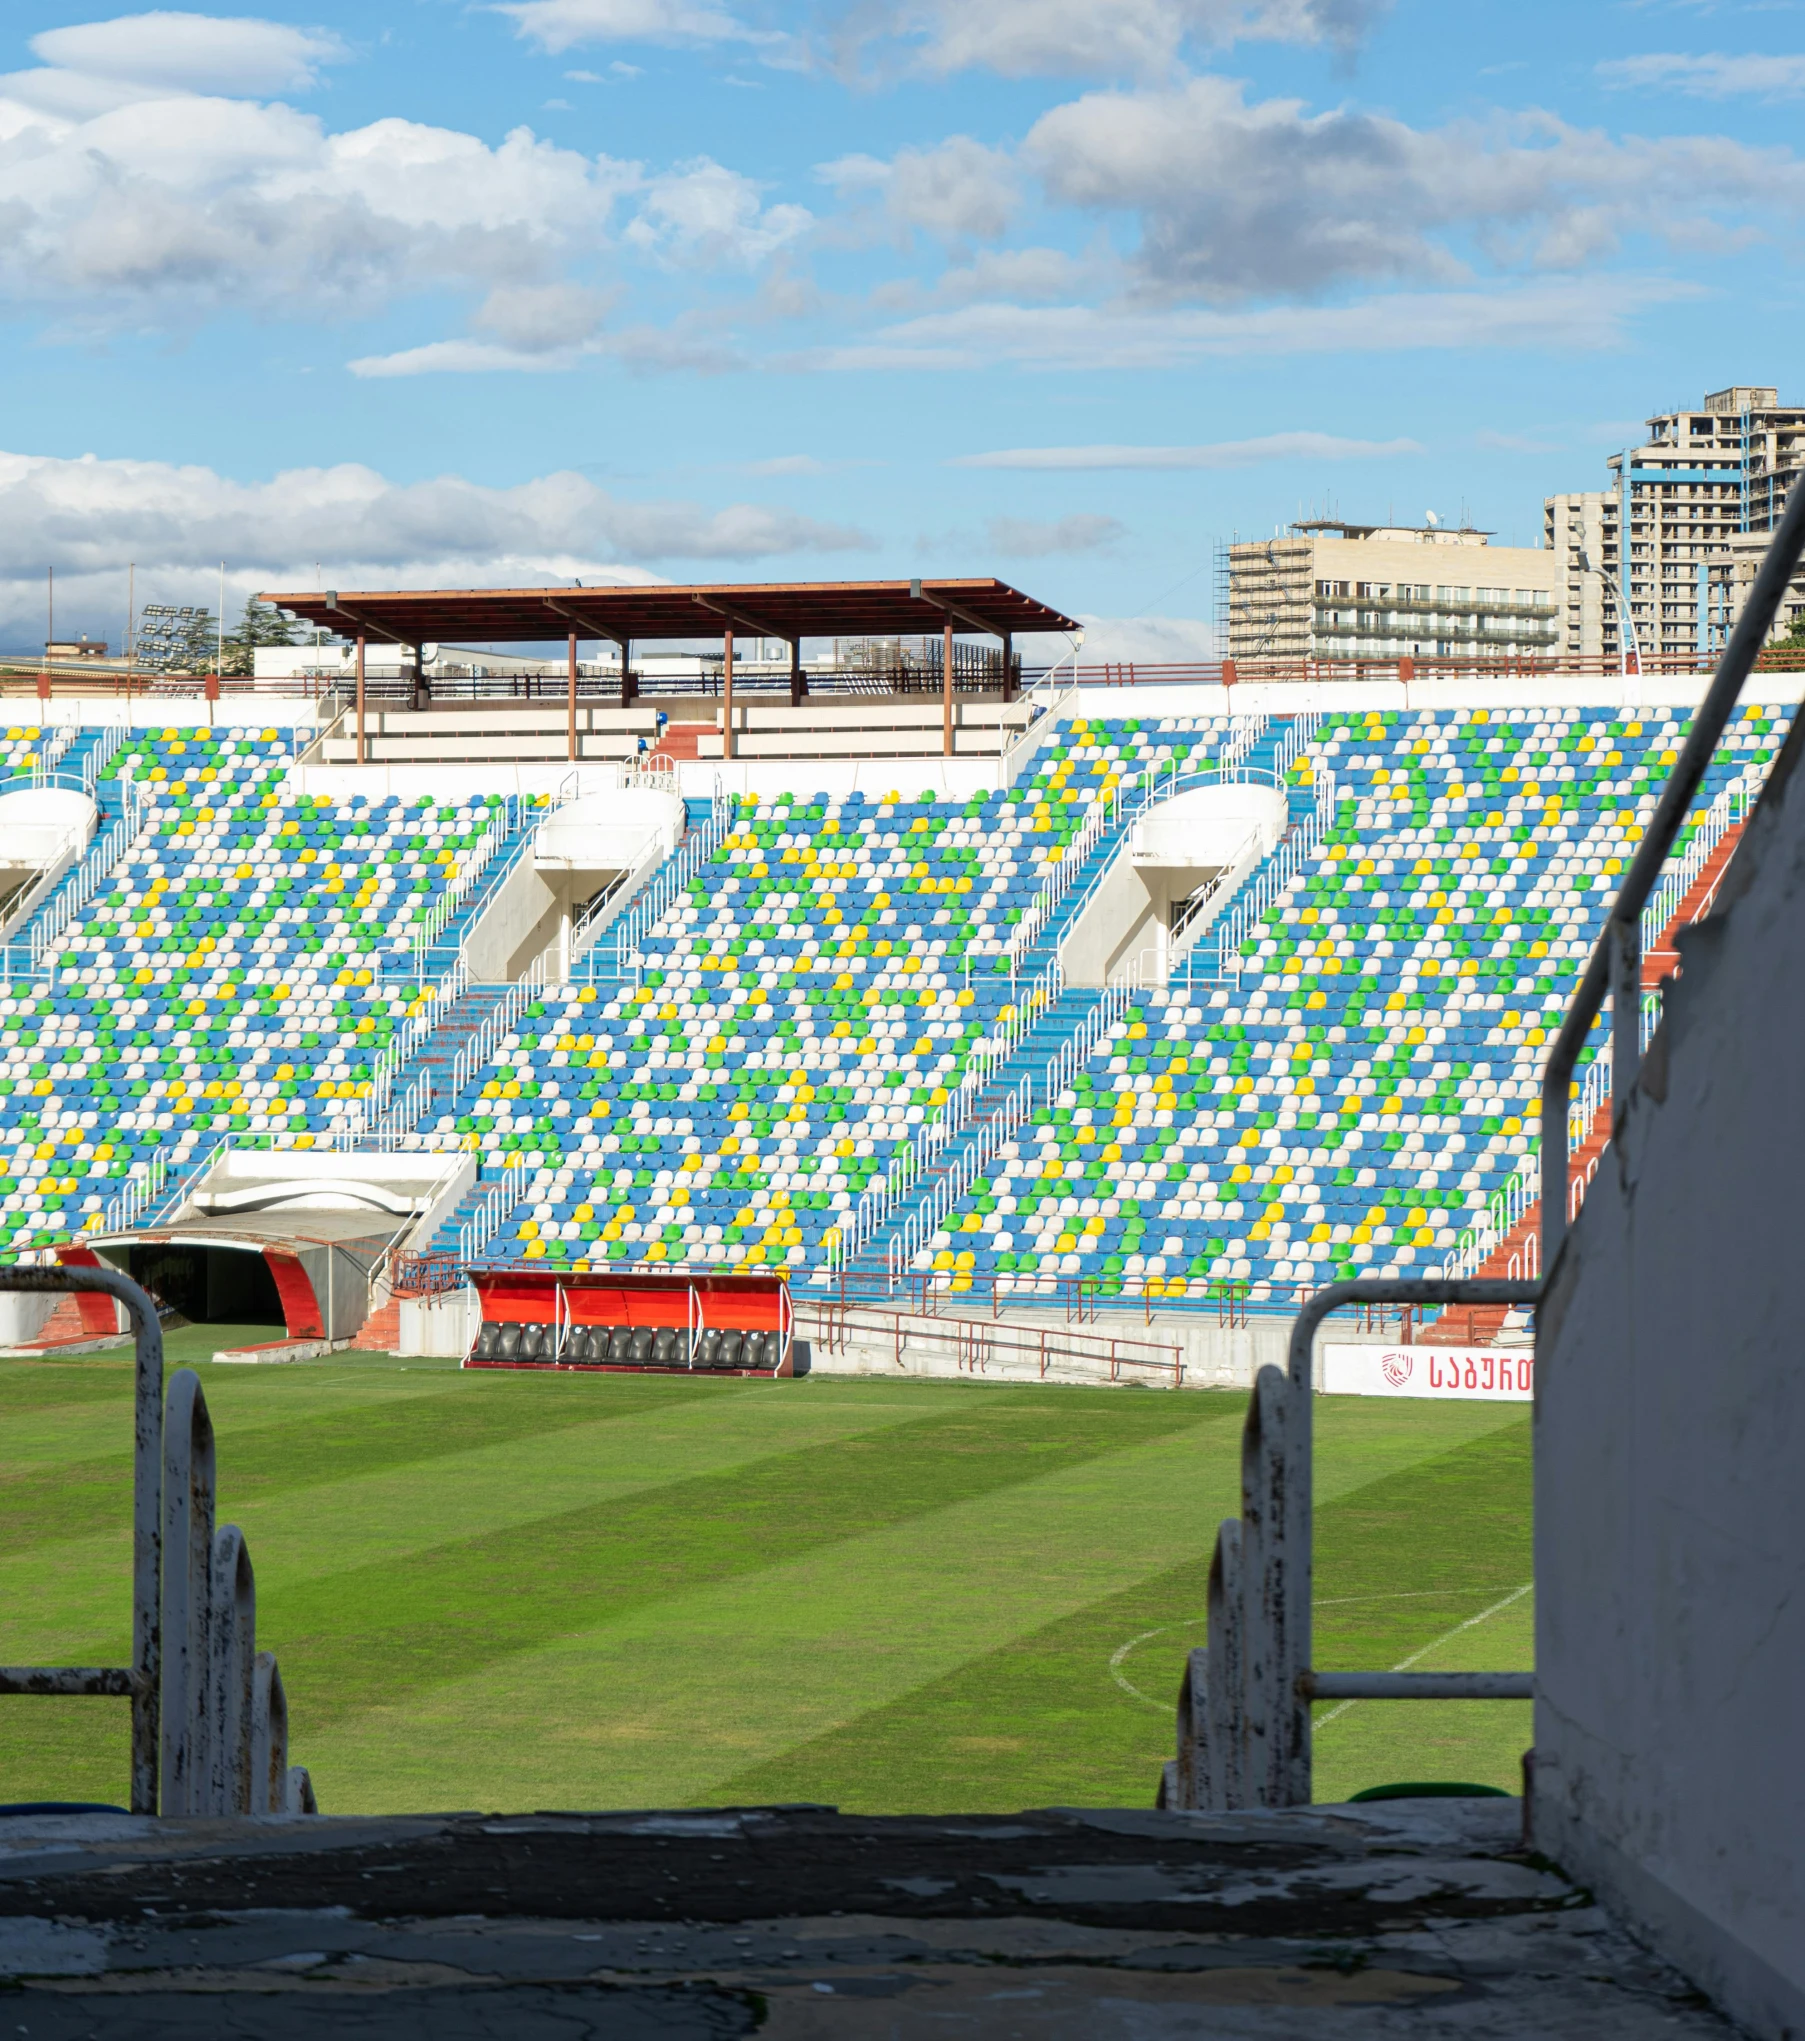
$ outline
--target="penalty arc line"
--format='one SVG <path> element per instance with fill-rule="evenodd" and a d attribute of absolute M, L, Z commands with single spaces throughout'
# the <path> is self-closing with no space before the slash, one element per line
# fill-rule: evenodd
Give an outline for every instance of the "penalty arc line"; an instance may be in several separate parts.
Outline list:
<path fill-rule="evenodd" d="M 1166 1712 L 1171 1704 L 1150 1697 L 1132 1683 L 1121 1669 L 1130 1654 L 1142 1644 L 1171 1630 L 1193 1627 L 1208 1620 L 1200 1616 L 1147 1630 L 1127 1640 L 1112 1653 L 1108 1663 L 1111 1679 L 1129 1696 L 1147 1706 Z M 1401 1599 L 1446 1599 L 1445 1590 L 1391 1591 L 1367 1595 L 1325 1598 L 1314 1605 L 1319 1608 Z M 1424 1653 L 1447 1639 L 1441 1638 L 1424 1647 Z M 1447 1635 L 1452 1636 L 1468 1625 L 1461 1625 Z M 1468 1622 L 1484 1621 L 1483 1615 Z"/>

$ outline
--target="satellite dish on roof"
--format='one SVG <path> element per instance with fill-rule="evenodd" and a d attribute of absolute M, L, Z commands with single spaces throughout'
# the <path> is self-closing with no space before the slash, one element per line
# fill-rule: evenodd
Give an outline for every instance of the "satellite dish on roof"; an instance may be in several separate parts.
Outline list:
<path fill-rule="evenodd" d="M 1428 510 L 1425 514 L 1427 525 L 1432 528 L 1439 526 L 1440 521 L 1438 515 L 1432 510 Z"/>
<path fill-rule="evenodd" d="M 441 647 L 435 643 L 427 643 L 419 646 L 419 657 L 422 664 L 430 664 L 436 661 L 440 654 Z"/>

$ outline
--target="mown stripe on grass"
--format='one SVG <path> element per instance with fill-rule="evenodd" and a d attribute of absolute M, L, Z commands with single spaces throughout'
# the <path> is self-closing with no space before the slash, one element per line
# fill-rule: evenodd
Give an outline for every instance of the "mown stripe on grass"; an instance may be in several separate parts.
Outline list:
<path fill-rule="evenodd" d="M 1031 1401 L 1007 1391 L 992 1401 L 926 1413 L 869 1435 L 817 1438 L 801 1448 L 418 1552 L 404 1562 L 279 1585 L 268 1596 L 297 1692 L 314 1680 L 308 1720 L 323 1723 L 494 1663 L 619 1619 L 632 1610 L 669 1603 L 948 1509 L 1194 1426 L 1200 1411 L 1176 1399 L 1120 1398 L 1101 1403 Z"/>
<path fill-rule="evenodd" d="M 1174 1551 L 1201 1551 L 1234 1487 L 1233 1455 L 1221 1448 L 1240 1429 L 1238 1407 L 1220 1416 L 1178 1397 L 1156 1404 L 1192 1424 L 1112 1451 L 1093 1419 L 1091 1447 L 1031 1464 L 975 1440 L 959 1447 L 964 1473 L 946 1455 L 907 1472 L 925 1511 L 883 1524 L 883 1504 L 814 1465 L 832 1513 L 809 1521 L 820 1543 L 767 1546 L 756 1568 L 729 1554 L 725 1576 L 624 1604 L 588 1629 L 547 1640 L 542 1648 L 416 1689 L 403 1700 L 317 1726 L 296 1682 L 297 1750 L 304 1740 L 337 1805 L 362 1811 L 440 1805 L 450 1793 L 482 1805 L 684 1805 L 712 1798 L 718 1782 L 885 1703 L 1012 1637 L 1167 1565 Z"/>
<path fill-rule="evenodd" d="M 521 1439 L 542 1438 L 599 1422 L 594 1405 L 568 1393 L 564 1382 L 530 1381 L 512 1398 L 494 1394 L 492 1378 L 465 1378 L 446 1389 L 443 1377 L 422 1377 L 420 1389 L 387 1385 L 347 1403 L 342 1388 L 330 1401 L 272 1411 L 269 1403 L 252 1401 L 237 1383 L 220 1384 L 221 1369 L 204 1384 L 215 1429 L 222 1508 L 239 1513 L 259 1500 L 330 1482 L 352 1481 Z M 131 1505 L 131 1415 L 128 1401 L 104 1416 L 108 1430 L 118 1434 L 107 1454 L 0 1469 L 0 1555 L 78 1537 L 110 1514 L 129 1517 Z M 665 1378 L 631 1383 L 603 1422 L 623 1422 L 684 1398 L 689 1386 Z M 85 1418 L 73 1431 L 83 1437 L 90 1426 Z"/>
<path fill-rule="evenodd" d="M 685 1396 L 621 1416 L 627 1400 L 604 1378 L 594 1382 L 594 1422 L 543 1436 L 533 1435 L 378 1474 L 333 1480 L 331 1463 L 316 1469 L 318 1483 L 258 1501 L 235 1500 L 229 1476 L 222 1485 L 222 1516 L 245 1529 L 256 1563 L 266 1631 L 274 1641 L 271 1597 L 295 1581 L 389 1567 L 439 1545 L 453 1545 L 780 1454 L 810 1450 L 841 1437 L 907 1424 L 984 1396 L 986 1392 L 952 1385 L 887 1385 L 863 1396 L 815 1392 L 790 1383 L 697 1383 Z M 10 1662 L 105 1662 L 122 1644 L 128 1625 L 129 1519 L 114 1511 L 99 1534 L 0 1558 L 0 1608 L 10 1611 Z M 479 1565 L 471 1570 L 468 1593 L 506 1603 L 515 1593 L 507 1578 Z"/>
<path fill-rule="evenodd" d="M 1186 1652 L 1203 1642 L 1212 1528 L 1207 1545 L 1179 1564 L 1002 1644 L 996 1650 L 776 1758 L 720 1781 L 706 1797 L 720 1803 L 816 1799 L 858 1810 L 1005 1811 L 1046 1804 L 1147 1805 L 1171 1750 L 1176 1699 Z M 1386 1666 L 1491 1600 L 1522 1559 L 1512 1531 L 1526 1516 L 1529 1494 L 1526 1423 L 1516 1411 L 1486 1414 L 1476 1405 L 1444 1410 L 1318 1404 L 1316 1629 L 1367 1666 Z M 1133 1683 L 1172 1706 L 1149 1709 L 1110 1679 L 1110 1660 L 1125 1641 L 1139 1638 Z M 1427 1564 L 1416 1548 L 1431 1528 L 1444 1548 Z M 1483 1767 L 1493 1755 L 1489 1743 L 1472 1760 Z M 1418 1458 L 1400 1465 L 1400 1445 Z"/>

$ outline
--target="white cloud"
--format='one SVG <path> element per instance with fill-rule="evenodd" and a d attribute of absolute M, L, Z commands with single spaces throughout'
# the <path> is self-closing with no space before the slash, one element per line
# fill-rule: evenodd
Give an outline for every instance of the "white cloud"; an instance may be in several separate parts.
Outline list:
<path fill-rule="evenodd" d="M 1097 514 L 1072 514 L 1047 522 L 1005 515 L 989 518 L 985 530 L 985 544 L 997 553 L 1013 557 L 1037 558 L 1105 550 L 1126 535 L 1126 527 L 1114 517 Z"/>
<path fill-rule="evenodd" d="M 565 282 L 544 285 L 514 287 L 492 293 L 473 316 L 470 324 L 504 346 L 527 354 L 544 353 L 580 346 L 597 335 L 611 300 L 608 294 Z"/>
<path fill-rule="evenodd" d="M 1291 99 L 1249 103 L 1240 84 L 1210 75 L 1168 91 L 1090 93 L 1041 117 L 1022 150 L 1055 202 L 1108 216 L 1134 215 L 1142 237 L 1132 259 L 1144 291 L 1225 300 L 1254 295 L 1322 295 L 1353 282 L 1461 279 L 1473 273 L 1475 254 L 1500 267 L 1574 267 L 1598 261 L 1634 232 L 1673 240 L 1732 210 L 1805 211 L 1805 171 L 1791 151 L 1754 148 L 1720 136 L 1614 139 L 1538 113 L 1421 131 L 1393 119 L 1344 110 L 1313 115 Z"/>
<path fill-rule="evenodd" d="M 725 9 L 694 0 L 507 0 L 495 10 L 515 19 L 519 33 L 553 55 L 582 44 L 630 41 L 672 46 L 734 42 L 775 48 L 788 42 L 785 36 L 753 29 Z"/>
<path fill-rule="evenodd" d="M 846 196 L 875 201 L 892 233 L 906 242 L 917 229 L 943 245 L 993 241 L 1005 234 L 1020 203 L 1020 176 L 1008 155 L 965 136 L 954 136 L 930 148 L 904 148 L 887 162 L 865 155 L 851 155 L 819 166 L 817 176 Z"/>
<path fill-rule="evenodd" d="M 884 11 L 862 10 L 852 17 L 847 39 L 861 45 L 894 43 L 908 50 L 919 67 L 938 74 L 979 67 L 1012 76 L 1166 77 L 1181 68 L 1187 48 L 1221 47 L 1245 37 L 1349 46 L 1386 7 L 1389 0 L 1102 0 L 936 0 L 901 0 Z"/>
<path fill-rule="evenodd" d="M 1337 307 L 1283 306 L 1225 311 L 1129 306 L 979 304 L 899 322 L 865 339 L 809 351 L 794 359 L 795 367 L 847 371 L 894 369 L 954 371 L 1005 364 L 1048 370 L 1163 369 L 1228 356 L 1455 349 L 1598 349 L 1620 345 L 1627 320 L 1640 311 L 1700 294 L 1697 287 L 1661 279 L 1617 276 L 1605 290 L 1593 279 L 1554 279 L 1482 290 L 1388 294 Z"/>
<path fill-rule="evenodd" d="M 268 23 L 151 15 L 40 36 L 43 48 L 96 69 L 48 68 L 0 79 L 0 302 L 10 314 L 49 313 L 57 337 L 196 326 L 221 309 L 261 317 L 338 318 L 389 310 L 413 294 L 470 293 L 485 301 L 469 332 L 360 362 L 360 374 L 553 366 L 576 358 L 599 333 L 601 300 L 584 284 L 602 256 L 620 254 L 617 214 L 628 214 L 627 246 L 669 268 L 746 270 L 805 233 L 814 220 L 804 207 L 765 203 L 756 184 L 705 157 L 655 175 L 640 164 L 580 153 L 517 128 L 495 145 L 469 133 L 390 117 L 340 134 L 290 105 L 188 90 L 181 82 L 303 82 L 337 51 L 329 40 Z M 618 350 L 646 362 L 661 349 L 690 364 L 722 365 L 719 345 L 700 349 L 686 336 L 653 345 L 642 330 Z M 169 48 L 144 29 L 176 22 Z M 182 23 L 221 31 L 212 41 Z"/>
<path fill-rule="evenodd" d="M 1775 99 L 1805 94 L 1805 54 L 1708 54 L 1651 53 L 1600 62 L 1596 70 L 1607 86 L 1676 91 L 1690 96 L 1715 99 L 1744 95 Z"/>
<path fill-rule="evenodd" d="M 1136 663 L 1165 664 L 1210 662 L 1221 656 L 1214 626 L 1208 620 L 1165 616 L 1115 618 L 1078 612 L 1078 619 L 1086 633 L 1080 657 L 1084 663 Z"/>
<path fill-rule="evenodd" d="M 213 98 L 141 100 L 75 121 L 0 97 L 0 290 L 13 310 L 50 307 L 91 325 L 191 324 L 215 309 L 320 316 L 384 307 L 412 291 L 539 283 L 604 242 L 613 207 L 642 180 L 637 167 L 560 148 L 518 128 L 493 148 L 473 135 L 392 118 L 337 135 L 289 106 Z"/>
<path fill-rule="evenodd" d="M 446 339 L 384 354 L 353 358 L 346 366 L 359 379 L 395 379 L 430 374 L 467 374 L 509 372 L 552 373 L 574 369 L 590 350 L 574 347 L 531 349 L 466 339 Z"/>
<path fill-rule="evenodd" d="M 716 509 L 679 501 L 629 500 L 604 492 L 579 473 L 553 473 L 512 488 L 489 488 L 455 476 L 401 485 L 360 464 L 288 471 L 261 482 L 241 482 L 203 467 L 118 459 L 67 459 L 0 453 L 0 560 L 32 562 L 29 572 L 0 569 L 0 632 L 16 642 L 41 628 L 42 564 L 56 567 L 59 614 L 98 626 L 122 604 L 126 563 L 136 562 L 140 596 L 178 588 L 212 604 L 217 561 L 224 560 L 238 601 L 256 587 L 314 587 L 316 560 L 332 585 L 502 585 L 639 573 L 651 561 L 742 561 L 864 549 L 873 542 L 860 531 L 761 504 L 739 503 Z"/>
<path fill-rule="evenodd" d="M 746 464 L 744 472 L 761 477 L 816 477 L 831 472 L 832 465 L 811 455 L 796 454 L 776 457 Z"/>
<path fill-rule="evenodd" d="M 671 267 L 753 267 L 813 226 L 813 215 L 800 206 L 785 204 L 763 207 L 757 185 L 750 179 L 702 156 L 648 181 L 637 217 L 626 227 L 625 240 Z"/>
<path fill-rule="evenodd" d="M 261 96 L 310 89 L 324 65 L 343 61 L 348 53 L 337 35 L 253 18 L 231 18 L 176 11 L 156 11 L 43 31 L 30 39 L 30 49 L 46 66 L 144 91 Z"/>
<path fill-rule="evenodd" d="M 1357 440 L 1313 431 L 1291 431 L 1246 440 L 1197 445 L 1100 445 L 1002 450 L 958 457 L 950 464 L 961 467 L 1049 472 L 1216 470 L 1245 467 L 1278 460 L 1330 460 L 1378 458 L 1423 452 L 1420 442 L 1407 438 L 1378 441 Z"/>

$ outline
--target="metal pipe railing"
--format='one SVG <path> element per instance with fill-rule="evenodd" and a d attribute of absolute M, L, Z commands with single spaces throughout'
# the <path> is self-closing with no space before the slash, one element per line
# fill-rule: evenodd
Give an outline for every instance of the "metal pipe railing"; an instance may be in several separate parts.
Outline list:
<path fill-rule="evenodd" d="M 124 1274 L 106 1267 L 28 1267 L 0 1265 L 0 1291 L 35 1293 L 100 1293 L 124 1307 L 133 1331 L 135 1351 L 133 1492 L 132 1661 L 130 1668 L 0 1667 L 0 1694 L 129 1696 L 132 1705 L 130 1807 L 133 1814 L 157 1814 L 163 1658 L 161 1589 L 163 1545 L 163 1340 L 157 1309 L 144 1290 Z"/>
<path fill-rule="evenodd" d="M 1258 1371 L 1243 1436 L 1241 1516 L 1221 1524 L 1208 1580 L 1208 1647 L 1191 1653 L 1180 1691 L 1177 1756 L 1167 1770 L 1159 1799 L 1165 1807 L 1216 1810 L 1308 1805 L 1312 1798 L 1311 1705 L 1317 1698 L 1488 1699 L 1533 1696 L 1532 1673 L 1372 1671 L 1322 1672 L 1312 1664 L 1314 1359 L 1316 1336 L 1330 1313 L 1347 1305 L 1533 1305 L 1541 1293 L 1536 1281 L 1386 1279 L 1337 1282 L 1312 1295 L 1293 1323 L 1286 1370 L 1266 1365 Z"/>
<path fill-rule="evenodd" d="M 1614 1132 L 1620 1128 L 1639 1072 L 1642 1049 L 1641 1000 L 1642 915 L 1717 748 L 1718 741 L 1771 628 L 1805 544 L 1805 487 L 1795 487 L 1730 639 L 1607 918 L 1544 1068 L 1541 1106 L 1541 1264 L 1545 1275 L 1552 1270 L 1568 1231 L 1568 1107 L 1572 1074 L 1585 1040 L 1608 995 L 1612 1002 L 1611 1082 Z"/>

